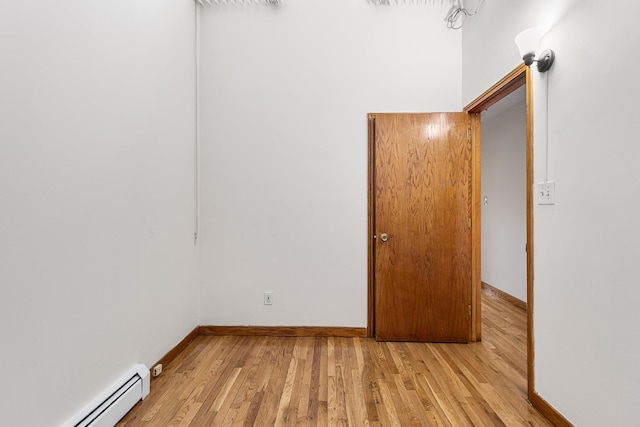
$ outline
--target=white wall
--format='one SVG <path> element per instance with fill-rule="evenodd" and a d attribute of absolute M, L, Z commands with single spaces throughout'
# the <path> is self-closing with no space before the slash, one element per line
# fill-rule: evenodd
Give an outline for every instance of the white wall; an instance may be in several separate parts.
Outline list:
<path fill-rule="evenodd" d="M 0 412 L 3 426 L 57 426 L 69 418 L 136 363 L 151 364 L 163 355 L 197 325 L 198 255 L 193 243 L 194 41 L 194 3 L 165 0 L 136 0 L 28 2 L 20 0 L 0 1 L 0 214 L 0 365 L 3 371 L 0 387 Z"/>
<path fill-rule="evenodd" d="M 640 221 L 640 176 L 637 166 L 640 152 L 634 118 L 638 92 L 633 85 L 638 61 L 630 52 L 637 52 L 640 42 L 640 29 L 635 21 L 640 9 L 639 3 L 628 1 L 612 4 L 595 1 L 552 1 L 521 3 L 502 0 L 486 3 L 483 12 L 465 28 L 463 35 L 463 101 L 467 102 L 513 68 L 518 62 L 517 49 L 506 47 L 518 30 L 539 24 L 549 29 L 542 41 L 542 47 L 553 47 L 558 60 L 546 76 L 534 75 L 535 146 L 534 163 L 535 182 L 542 181 L 547 173 L 545 165 L 548 158 L 548 179 L 556 181 L 556 205 L 534 208 L 535 341 L 535 386 L 539 394 L 577 426 L 637 425 L 637 405 L 640 400 L 640 316 L 636 306 L 640 296 L 636 264 L 640 254 L 637 239 Z M 548 157 L 546 148 L 545 125 L 547 78 L 549 95 Z M 495 63 L 477 60 L 485 55 L 494 59 Z"/>
<path fill-rule="evenodd" d="M 374 7 L 361 0 L 288 0 L 278 9 L 253 8 L 205 9 L 202 18 L 202 273 L 201 324 L 223 325 L 366 326 L 367 276 L 366 270 L 367 220 L 367 112 L 387 111 L 460 111 L 461 33 L 447 30 L 443 18 L 447 11 L 446 5 L 403 7 Z M 263 306 L 263 291 L 273 291 L 273 306 Z"/>
<path fill-rule="evenodd" d="M 481 181 L 483 202 L 481 215 L 482 227 L 482 246 L 481 267 L 482 281 L 507 293 L 523 301 L 527 301 L 526 240 L 526 102 L 521 100 L 494 117 L 482 120 L 482 126 Z M 485 196 L 488 202 L 484 206 Z M 499 108 L 499 103 L 492 108 Z"/>

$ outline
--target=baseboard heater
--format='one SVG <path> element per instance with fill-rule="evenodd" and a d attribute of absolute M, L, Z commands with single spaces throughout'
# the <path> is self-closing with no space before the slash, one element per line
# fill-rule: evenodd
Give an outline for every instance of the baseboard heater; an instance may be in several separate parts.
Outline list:
<path fill-rule="evenodd" d="M 122 379 L 115 383 L 89 404 L 81 411 L 63 425 L 63 427 L 112 427 L 126 415 L 129 410 L 138 402 L 143 399 L 149 394 L 150 388 L 150 373 L 148 368 L 142 364 L 138 364 L 129 371 Z"/>

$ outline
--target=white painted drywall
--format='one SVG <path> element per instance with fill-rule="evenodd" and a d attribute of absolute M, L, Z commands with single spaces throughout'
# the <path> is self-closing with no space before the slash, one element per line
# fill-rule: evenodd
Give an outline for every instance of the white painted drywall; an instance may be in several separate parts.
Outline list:
<path fill-rule="evenodd" d="M 0 412 L 3 426 L 59 426 L 138 362 L 149 365 L 160 358 L 197 325 L 198 255 L 193 243 L 194 37 L 194 2 L 147 0 L 26 2 L 21 0 L 0 1 L 0 365 L 3 371 L 0 383 Z"/>
<path fill-rule="evenodd" d="M 481 219 L 482 223 L 481 274 L 482 281 L 507 293 L 523 301 L 527 300 L 526 256 L 525 246 L 526 242 L 526 102 L 520 99 L 516 104 L 488 120 L 482 117 L 481 182 L 482 192 Z M 498 104 L 491 108 L 500 108 Z"/>
<path fill-rule="evenodd" d="M 288 0 L 277 9 L 253 8 L 205 9 L 202 18 L 202 212 L 201 324 L 223 325 L 366 326 L 367 278 L 367 113 L 402 111 L 460 111 L 461 33 L 446 29 L 443 19 L 448 9 L 444 4 L 407 7 L 376 7 L 359 0 Z M 273 306 L 263 306 L 263 291 L 273 291 Z"/>
<path fill-rule="evenodd" d="M 517 49 L 509 44 L 518 30 L 537 25 L 549 29 L 542 40 L 542 48 L 552 47 L 558 55 L 554 67 L 543 77 L 534 72 L 534 178 L 537 183 L 547 178 L 556 182 L 556 205 L 534 207 L 535 342 L 535 387 L 538 393 L 577 426 L 636 425 L 638 420 L 637 406 L 640 401 L 640 315 L 636 305 L 640 295 L 637 270 L 640 248 L 637 242 L 640 225 L 640 175 L 637 167 L 640 154 L 634 115 L 638 92 L 634 85 L 638 60 L 633 54 L 640 46 L 640 28 L 636 22 L 640 7 L 636 2 L 559 1 L 523 2 L 498 0 L 486 3 L 483 11 L 465 27 L 463 34 L 463 102 L 468 102 L 518 64 Z M 548 140 L 545 115 L 548 110 Z M 549 94 L 547 111 L 546 85 Z"/>

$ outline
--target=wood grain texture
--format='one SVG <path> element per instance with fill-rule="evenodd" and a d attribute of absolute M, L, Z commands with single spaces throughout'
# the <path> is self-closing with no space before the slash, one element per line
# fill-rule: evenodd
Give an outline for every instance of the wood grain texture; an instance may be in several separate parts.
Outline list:
<path fill-rule="evenodd" d="M 481 113 L 469 113 L 469 119 L 471 127 L 471 154 L 472 158 L 471 163 L 471 216 L 472 220 L 471 241 L 471 265 L 472 295 L 472 322 L 471 341 L 480 341 L 482 337 L 481 281 L 481 209 Z"/>
<path fill-rule="evenodd" d="M 527 80 L 526 73 L 529 68 L 524 65 L 524 63 L 521 63 L 508 74 L 473 101 L 464 108 L 464 111 L 471 113 L 480 113 L 489 108 L 520 87 L 524 85 Z"/>
<path fill-rule="evenodd" d="M 533 398 L 531 400 L 534 407 L 557 427 L 573 427 L 573 424 L 569 421 L 561 414 L 547 402 L 536 393 L 534 391 Z"/>
<path fill-rule="evenodd" d="M 265 336 L 288 337 L 363 337 L 367 335 L 367 330 L 364 328 L 340 327 L 298 327 L 278 326 L 274 327 L 264 326 L 200 326 L 199 331 L 200 335 L 231 336 Z"/>
<path fill-rule="evenodd" d="M 484 282 L 482 282 L 482 288 L 483 294 L 489 297 L 498 298 L 502 299 L 511 304 L 522 310 L 527 311 L 527 306 L 526 302 L 519 299 L 507 293 Z"/>
<path fill-rule="evenodd" d="M 533 161 L 534 140 L 533 131 L 534 127 L 533 102 L 533 82 L 530 68 L 525 68 L 526 84 L 526 174 L 527 192 L 526 196 L 527 222 L 527 291 L 527 338 L 528 388 L 528 394 L 530 402 L 536 402 L 534 398 L 535 393 L 534 374 L 535 364 L 534 331 L 534 244 L 533 189 L 534 184 L 533 180 L 534 166 Z"/>
<path fill-rule="evenodd" d="M 405 114 L 385 113 L 376 115 L 375 128 L 375 232 L 378 237 L 375 242 L 375 336 L 381 340 L 446 342 L 466 342 L 470 340 L 471 324 L 471 231 L 470 227 L 471 153 L 468 131 L 468 115 L 464 113 L 433 113 Z M 388 242 L 381 239 L 382 232 L 388 234 Z"/>
<path fill-rule="evenodd" d="M 482 342 L 466 344 L 436 344 L 408 342 L 378 342 L 369 338 L 239 336 L 200 336 L 168 366 L 152 387 L 150 395 L 132 409 L 120 423 L 118 427 L 151 426 L 327 426 L 346 425 L 399 426 L 422 425 L 445 426 L 552 426 L 526 399 L 526 318 L 522 311 L 501 300 L 487 298 L 484 303 L 484 338 Z"/>
<path fill-rule="evenodd" d="M 181 353 L 186 349 L 189 344 L 194 341 L 199 334 L 199 327 L 195 327 L 191 332 L 174 347 L 152 366 L 150 370 L 151 374 L 151 380 L 154 381 L 158 377 L 153 377 L 153 367 L 159 364 L 166 366 L 170 363 Z"/>
<path fill-rule="evenodd" d="M 534 125 L 533 106 L 533 83 L 530 68 L 521 63 L 513 70 L 481 95 L 464 108 L 466 112 L 475 114 L 480 113 L 496 103 L 523 85 L 526 85 L 526 174 L 527 190 L 526 194 L 527 260 L 527 333 L 528 396 L 535 406 L 537 401 L 535 397 L 534 371 L 535 367 L 534 326 L 533 322 L 534 310 L 534 236 L 533 229 L 534 225 L 533 210 L 533 129 Z M 479 190 L 481 185 L 479 176 L 473 175 L 473 187 Z M 480 245 L 480 237 L 473 234 L 473 245 Z M 472 150 L 480 150 L 480 145 L 474 142 Z M 479 284 L 474 284 L 474 291 L 477 293 Z M 475 318 L 474 325 L 479 324 Z"/>
<path fill-rule="evenodd" d="M 368 186 L 367 201 L 368 205 L 367 224 L 367 258 L 368 266 L 367 275 L 368 289 L 367 304 L 368 308 L 367 315 L 367 337 L 375 337 L 375 242 L 374 238 L 375 232 L 375 139 L 375 114 L 368 114 Z"/>

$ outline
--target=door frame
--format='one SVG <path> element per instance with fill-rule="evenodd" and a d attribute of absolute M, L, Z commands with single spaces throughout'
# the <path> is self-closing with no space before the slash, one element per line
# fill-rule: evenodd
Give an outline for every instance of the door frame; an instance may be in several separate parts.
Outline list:
<path fill-rule="evenodd" d="M 567 419 L 547 402 L 536 392 L 534 378 L 535 359 L 534 318 L 534 269 L 533 258 L 534 238 L 533 231 L 534 221 L 533 210 L 534 204 L 533 157 L 533 146 L 534 142 L 533 131 L 534 120 L 533 103 L 533 86 L 532 71 L 522 63 L 463 109 L 472 116 L 472 169 L 472 198 L 472 217 L 475 231 L 472 235 L 472 249 L 476 257 L 473 266 L 477 268 L 472 273 L 474 280 L 473 291 L 478 297 L 478 310 L 474 319 L 478 340 L 481 336 L 481 314 L 479 307 L 481 293 L 480 270 L 480 188 L 480 148 L 481 144 L 480 123 L 480 113 L 496 103 L 520 87 L 525 86 L 526 96 L 526 178 L 527 188 L 526 192 L 527 278 L 527 396 L 533 407 L 541 413 L 555 425 L 560 426 L 573 426 Z"/>
<path fill-rule="evenodd" d="M 533 185 L 533 126 L 534 122 L 533 103 L 533 83 L 531 70 L 522 63 L 463 109 L 468 114 L 472 146 L 471 151 L 471 184 L 472 198 L 471 202 L 472 230 L 471 242 L 472 248 L 472 299 L 472 337 L 474 341 L 481 341 L 481 278 L 480 274 L 481 240 L 481 220 L 480 216 L 481 196 L 481 162 L 481 126 L 480 113 L 524 85 L 526 93 L 526 189 L 527 267 L 527 397 L 532 405 L 556 426 L 573 426 L 570 422 L 536 392 L 534 380 L 535 354 L 534 341 L 534 307 L 533 230 Z M 375 337 L 375 285 L 374 218 L 374 177 L 375 154 L 372 137 L 375 133 L 375 114 L 369 114 L 368 175 L 368 314 L 367 337 Z"/>
<path fill-rule="evenodd" d="M 481 95 L 465 107 L 464 111 L 470 113 L 472 126 L 472 220 L 474 225 L 472 229 L 472 262 L 473 292 L 475 299 L 472 313 L 473 333 L 477 341 L 481 340 L 481 326 L 482 322 L 481 309 L 481 189 L 481 133 L 480 116 L 481 112 L 487 109 L 521 87 L 525 85 L 526 99 L 526 239 L 527 301 L 527 389 L 528 399 L 533 403 L 536 399 L 534 383 L 534 341 L 533 318 L 534 309 L 533 234 L 533 90 L 531 70 L 522 63 Z"/>
<path fill-rule="evenodd" d="M 480 114 L 523 85 L 526 85 L 526 105 L 527 109 L 526 128 L 526 172 L 527 192 L 526 196 L 527 214 L 527 358 L 528 397 L 533 403 L 537 397 L 534 386 L 533 284 L 533 95 L 531 70 L 522 63 L 469 104 L 462 110 L 468 114 L 471 134 L 471 190 L 472 194 L 471 203 L 472 231 L 471 241 L 472 249 L 472 302 L 471 341 L 481 341 L 482 333 L 481 288 L 481 160 L 481 126 Z M 375 262 L 374 231 L 375 208 L 374 204 L 375 190 L 375 149 L 374 142 L 376 113 L 370 113 L 368 117 L 368 191 L 367 255 L 368 261 L 368 294 L 367 337 L 375 337 Z"/>
<path fill-rule="evenodd" d="M 375 147 L 374 141 L 375 133 L 375 122 L 376 114 L 370 113 L 367 118 L 368 122 L 368 170 L 367 209 L 368 213 L 367 226 L 367 259 L 368 263 L 367 270 L 368 289 L 367 312 L 367 337 L 371 338 L 375 338 L 375 250 L 374 241 L 375 231 L 374 227 L 375 221 Z"/>

